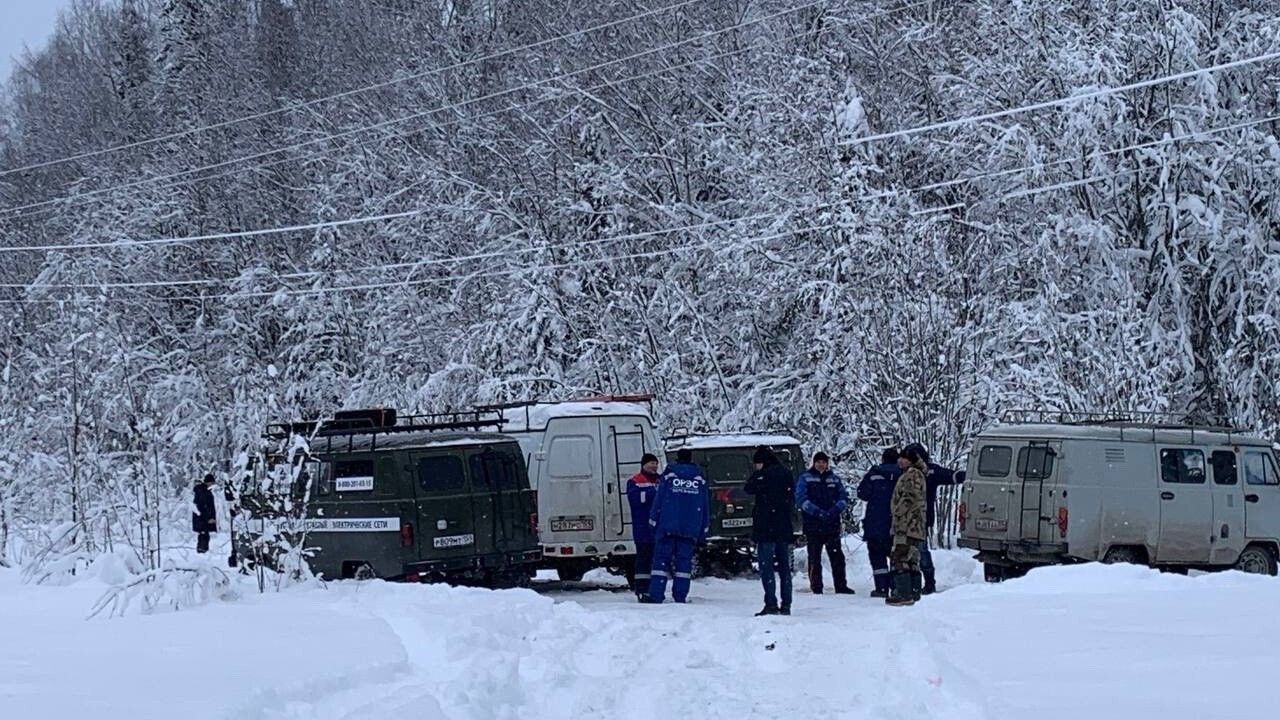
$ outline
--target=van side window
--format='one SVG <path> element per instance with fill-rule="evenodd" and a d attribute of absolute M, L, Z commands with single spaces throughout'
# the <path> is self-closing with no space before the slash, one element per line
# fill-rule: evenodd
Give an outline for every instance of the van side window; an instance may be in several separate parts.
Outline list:
<path fill-rule="evenodd" d="M 1280 477 L 1269 453 L 1256 451 L 1245 452 L 1245 467 L 1246 483 L 1250 485 L 1280 485 Z"/>
<path fill-rule="evenodd" d="M 330 494 L 332 490 L 332 476 L 334 468 L 332 462 L 323 462 L 321 466 L 317 489 L 319 495 L 326 496 Z"/>
<path fill-rule="evenodd" d="M 372 487 L 375 475 L 374 462 L 373 458 L 358 458 L 360 459 L 340 460 L 333 462 L 334 472 L 333 483 L 339 494 L 353 489 L 366 490 Z"/>
<path fill-rule="evenodd" d="M 1045 478 L 1052 475 L 1054 454 L 1047 446 L 1028 446 L 1020 449 L 1018 455 L 1018 474 L 1020 478 L 1029 479 Z"/>
<path fill-rule="evenodd" d="M 1003 477 L 1008 476 L 1012 461 L 1012 448 L 1005 446 L 983 446 L 979 453 L 978 474 L 984 477 Z"/>
<path fill-rule="evenodd" d="M 1206 469 L 1204 455 L 1201 450 L 1177 449 L 1162 449 L 1160 455 L 1161 478 L 1163 482 L 1170 483 L 1193 484 L 1203 484 L 1206 480 Z"/>
<path fill-rule="evenodd" d="M 434 492 L 463 490 L 466 486 L 466 480 L 462 461 L 459 457 L 452 455 L 440 455 L 421 458 L 417 464 L 417 474 L 419 483 L 423 490 Z"/>
<path fill-rule="evenodd" d="M 1213 469 L 1214 483 L 1218 485 L 1236 485 L 1238 481 L 1235 453 L 1231 451 L 1217 450 L 1212 452 L 1210 460 Z"/>

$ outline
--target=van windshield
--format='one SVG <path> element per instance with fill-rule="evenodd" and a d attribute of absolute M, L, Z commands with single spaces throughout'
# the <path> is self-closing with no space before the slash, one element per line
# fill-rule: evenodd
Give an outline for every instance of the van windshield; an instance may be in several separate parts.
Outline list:
<path fill-rule="evenodd" d="M 716 452 L 707 453 L 703 470 L 706 474 L 709 482 L 716 485 L 744 485 L 750 477 L 754 470 L 751 460 L 750 451 L 726 451 Z"/>

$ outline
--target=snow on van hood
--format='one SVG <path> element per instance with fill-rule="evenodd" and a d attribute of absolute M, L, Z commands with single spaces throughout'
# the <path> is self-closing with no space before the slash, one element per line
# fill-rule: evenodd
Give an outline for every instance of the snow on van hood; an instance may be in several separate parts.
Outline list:
<path fill-rule="evenodd" d="M 752 448 L 762 445 L 773 447 L 793 446 L 802 444 L 797 439 L 789 435 L 771 434 L 734 433 L 715 435 L 699 435 L 680 438 L 674 438 L 667 442 L 666 449 L 673 450 L 685 448 L 695 450 L 717 448 Z"/>
<path fill-rule="evenodd" d="M 501 427 L 503 432 L 515 432 L 544 429 L 549 421 L 554 418 L 575 417 L 602 417 L 633 416 L 651 419 L 649 407 L 638 403 L 609 401 L 571 401 L 567 402 L 545 403 L 503 409 L 503 416 L 509 421 Z"/>

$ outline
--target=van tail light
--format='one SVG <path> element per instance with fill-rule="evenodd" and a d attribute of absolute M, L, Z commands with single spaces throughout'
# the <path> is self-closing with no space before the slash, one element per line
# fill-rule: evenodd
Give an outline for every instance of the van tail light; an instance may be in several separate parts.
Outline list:
<path fill-rule="evenodd" d="M 1058 509 L 1057 523 L 1060 535 L 1060 537 L 1065 539 L 1067 535 L 1068 523 L 1068 510 L 1065 506 Z"/>
<path fill-rule="evenodd" d="M 402 522 L 400 529 L 400 540 L 402 548 L 412 548 L 414 544 L 414 533 L 412 524 L 407 522 Z"/>
<path fill-rule="evenodd" d="M 713 492 L 714 493 L 715 500 L 723 504 L 729 504 L 731 499 L 731 489 L 720 489 Z"/>
<path fill-rule="evenodd" d="M 538 532 L 538 523 L 539 517 L 537 512 L 529 513 L 529 531 L 536 535 Z"/>
<path fill-rule="evenodd" d="M 967 507 L 965 502 L 961 502 L 958 506 L 957 518 L 959 529 L 962 531 L 966 530 L 967 514 Z"/>

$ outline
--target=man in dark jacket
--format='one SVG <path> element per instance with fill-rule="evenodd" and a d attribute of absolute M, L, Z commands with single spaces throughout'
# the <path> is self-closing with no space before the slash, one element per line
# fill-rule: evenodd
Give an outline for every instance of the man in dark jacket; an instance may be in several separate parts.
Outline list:
<path fill-rule="evenodd" d="M 638 599 L 647 593 L 650 585 L 654 546 L 654 534 L 650 522 L 650 510 L 656 497 L 660 478 L 658 471 L 659 462 L 657 457 L 646 452 L 641 459 L 641 471 L 627 481 L 627 496 L 630 508 L 634 542 L 636 548 L 634 569 L 631 581 L 631 586 Z"/>
<path fill-rule="evenodd" d="M 926 595 L 936 592 L 936 583 L 935 570 L 932 560 L 928 538 L 932 536 L 936 518 L 936 506 L 939 487 L 943 485 L 955 485 L 964 481 L 964 473 L 956 474 L 950 469 L 932 461 L 925 446 L 920 443 L 912 443 L 909 447 L 913 448 L 923 459 L 928 468 L 926 475 L 926 487 L 927 537 L 920 545 L 920 564 L 923 580 L 921 594 Z"/>
<path fill-rule="evenodd" d="M 802 514 L 803 528 L 807 540 L 808 562 L 808 574 L 811 591 L 815 594 L 823 594 L 822 554 L 825 548 L 831 562 L 833 581 L 836 594 L 855 594 L 847 583 L 845 558 L 842 547 L 841 516 L 848 503 L 848 493 L 843 480 L 830 469 L 829 457 L 822 451 L 814 455 L 811 467 L 796 480 L 795 501 Z"/>
<path fill-rule="evenodd" d="M 873 467 L 865 474 L 857 489 L 857 497 L 865 503 L 865 512 L 862 525 L 865 544 L 873 571 L 874 587 L 872 597 L 884 598 L 888 597 L 890 586 L 889 555 L 892 548 L 892 524 L 890 504 L 895 484 L 901 472 L 898 466 L 898 452 L 896 448 L 886 448 L 882 454 L 881 464 Z"/>
<path fill-rule="evenodd" d="M 792 600 L 791 544 L 795 536 L 792 521 L 794 482 L 792 475 L 778 460 L 770 448 L 758 447 L 753 456 L 756 471 L 747 482 L 744 490 L 755 497 L 753 516 L 753 538 L 757 547 L 757 557 L 764 594 L 764 607 L 756 616 L 781 614 L 789 616 Z M 775 571 L 781 584 L 781 606 L 776 593 Z"/>
<path fill-rule="evenodd" d="M 654 531 L 654 546 L 649 593 L 641 602 L 662 603 L 665 596 L 668 576 L 673 579 L 672 597 L 678 603 L 685 603 L 691 584 L 693 557 L 697 543 L 705 541 L 710 520 L 707 493 L 707 483 L 700 468 L 692 462 L 692 451 L 682 448 L 677 455 L 677 462 L 669 466 L 660 479 L 655 499 L 650 511 L 649 522 Z"/>
<path fill-rule="evenodd" d="M 194 488 L 194 511 L 192 515 L 192 524 L 193 530 L 197 535 L 197 553 L 205 553 L 209 551 L 210 533 L 217 532 L 216 521 L 216 508 L 214 499 L 211 489 L 215 481 L 213 474 L 206 474 L 201 482 L 197 483 Z"/>

